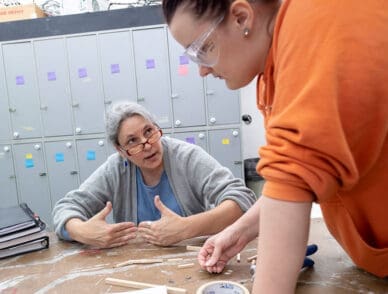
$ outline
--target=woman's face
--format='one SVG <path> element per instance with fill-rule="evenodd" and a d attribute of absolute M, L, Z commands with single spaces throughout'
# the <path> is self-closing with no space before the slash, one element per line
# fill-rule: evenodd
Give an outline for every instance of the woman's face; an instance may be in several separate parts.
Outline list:
<path fill-rule="evenodd" d="M 136 115 L 124 120 L 121 124 L 119 129 L 118 140 L 120 146 L 115 147 L 125 159 L 126 158 L 136 165 L 141 169 L 153 169 L 162 168 L 163 164 L 163 147 L 160 139 L 152 144 L 146 143 L 143 150 L 138 153 L 131 155 L 128 154 L 124 149 L 128 150 L 129 148 L 145 142 L 150 135 L 158 131 L 157 127 L 149 121 L 139 115 Z"/>
<path fill-rule="evenodd" d="M 199 49 L 202 48 L 205 50 L 214 49 L 210 54 L 213 62 L 208 62 L 207 65 L 199 64 L 199 72 L 202 77 L 211 74 L 217 78 L 223 79 L 229 89 L 237 89 L 245 86 L 253 80 L 258 74 L 264 70 L 265 61 L 270 45 L 271 39 L 268 33 L 268 17 L 260 12 L 258 4 L 251 8 L 250 3 L 238 1 L 238 5 L 233 2 L 228 13 L 217 26 L 217 19 L 208 20 L 196 19 L 188 9 L 178 8 L 169 26 L 172 35 L 180 44 L 190 52 L 190 45 L 195 44 L 195 45 L 202 44 L 203 47 L 195 46 Z M 244 35 L 245 27 L 249 29 L 248 37 Z M 204 41 L 204 36 L 209 36 Z"/>

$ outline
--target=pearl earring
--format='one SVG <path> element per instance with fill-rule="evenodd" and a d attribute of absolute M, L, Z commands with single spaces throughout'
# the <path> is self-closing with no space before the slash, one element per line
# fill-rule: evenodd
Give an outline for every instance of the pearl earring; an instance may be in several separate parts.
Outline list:
<path fill-rule="evenodd" d="M 247 28 L 246 27 L 243 31 L 244 37 L 247 37 L 249 34 L 249 29 Z"/>

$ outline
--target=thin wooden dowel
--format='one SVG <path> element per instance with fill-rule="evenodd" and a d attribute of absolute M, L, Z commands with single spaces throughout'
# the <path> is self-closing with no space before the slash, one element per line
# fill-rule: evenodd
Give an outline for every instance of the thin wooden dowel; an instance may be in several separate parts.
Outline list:
<path fill-rule="evenodd" d="M 201 246 L 197 246 L 187 245 L 186 248 L 187 251 L 200 251 L 201 247 L 202 248 Z"/>
<path fill-rule="evenodd" d="M 125 287 L 139 289 L 143 289 L 157 287 L 163 286 L 165 285 L 160 285 L 145 283 L 128 280 L 125 280 L 113 278 L 106 278 L 105 281 L 106 284 L 112 285 Z M 187 293 L 187 290 L 182 288 L 168 287 L 167 285 L 167 290 L 169 294 L 176 294 Z"/>
<path fill-rule="evenodd" d="M 115 267 L 120 267 L 135 264 L 147 264 L 158 263 L 162 263 L 163 261 L 163 259 L 133 259 L 115 265 Z"/>

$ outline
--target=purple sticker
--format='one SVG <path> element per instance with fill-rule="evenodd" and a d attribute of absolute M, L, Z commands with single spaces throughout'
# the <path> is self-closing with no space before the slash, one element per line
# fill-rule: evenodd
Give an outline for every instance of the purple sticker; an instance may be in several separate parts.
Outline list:
<path fill-rule="evenodd" d="M 56 73 L 54 72 L 47 72 L 47 77 L 48 81 L 55 81 L 56 79 Z"/>
<path fill-rule="evenodd" d="M 185 64 L 189 64 L 189 60 L 187 56 L 185 55 L 181 55 L 183 56 L 179 56 L 179 64 L 181 65 Z"/>
<path fill-rule="evenodd" d="M 16 76 L 16 85 L 24 85 L 25 81 L 24 80 L 24 76 Z"/>
<path fill-rule="evenodd" d="M 78 70 L 78 74 L 79 78 L 83 78 L 87 77 L 87 72 L 86 68 L 79 68 Z"/>
<path fill-rule="evenodd" d="M 187 137 L 185 138 L 186 142 L 193 144 L 195 144 L 195 138 L 193 137 Z"/>
<path fill-rule="evenodd" d="M 153 59 L 147 59 L 146 62 L 146 67 L 147 69 L 151 69 L 155 68 L 155 60 Z"/>
<path fill-rule="evenodd" d="M 119 64 L 111 64 L 111 72 L 112 74 L 119 73 L 120 73 L 120 68 Z"/>

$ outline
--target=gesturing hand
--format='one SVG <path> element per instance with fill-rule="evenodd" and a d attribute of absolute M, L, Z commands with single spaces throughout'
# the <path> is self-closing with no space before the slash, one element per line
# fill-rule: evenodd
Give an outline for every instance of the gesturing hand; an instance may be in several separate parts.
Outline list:
<path fill-rule="evenodd" d="M 149 222 L 151 221 L 144 221 L 139 224 L 138 231 L 142 238 L 143 238 L 148 242 L 156 245 L 163 246 L 167 246 L 178 242 L 185 239 L 184 234 L 185 229 L 186 225 L 185 222 L 185 218 L 180 216 L 171 210 L 163 204 L 158 195 L 154 199 L 154 203 L 156 207 L 161 213 L 161 218 L 157 221 Z"/>
<path fill-rule="evenodd" d="M 129 240 L 136 237 L 137 228 L 133 222 L 125 222 L 114 224 L 110 224 L 106 222 L 106 218 L 112 210 L 112 204 L 108 201 L 105 208 L 85 222 L 79 219 L 70 219 L 66 224 L 66 228 L 71 238 L 85 244 L 100 248 L 109 248 L 121 246 L 127 244 Z"/>

